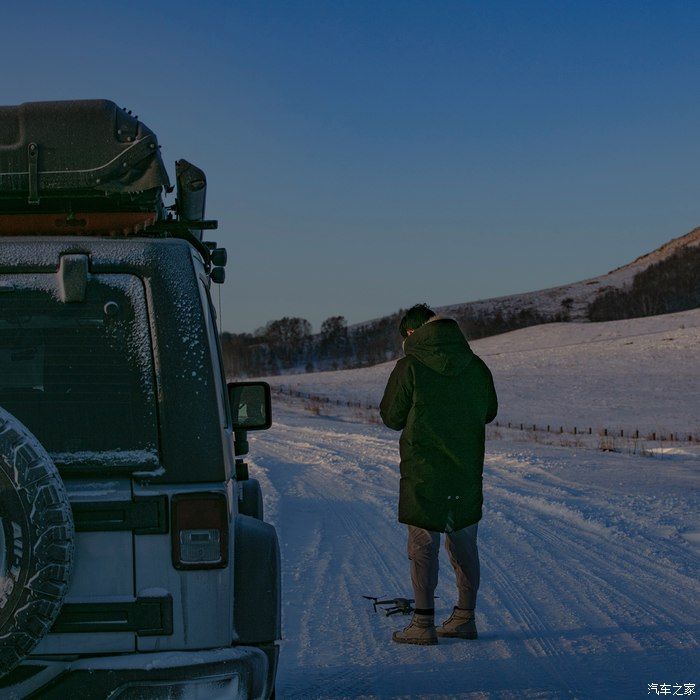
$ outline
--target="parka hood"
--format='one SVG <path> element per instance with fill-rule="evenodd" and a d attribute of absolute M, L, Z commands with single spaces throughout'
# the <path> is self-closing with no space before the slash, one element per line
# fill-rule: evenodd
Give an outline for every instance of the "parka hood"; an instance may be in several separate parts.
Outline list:
<path fill-rule="evenodd" d="M 406 338 L 403 345 L 406 355 L 412 355 L 423 364 L 435 371 L 446 376 L 455 376 L 461 374 L 468 366 L 474 358 L 474 354 L 455 319 L 434 317 Z"/>

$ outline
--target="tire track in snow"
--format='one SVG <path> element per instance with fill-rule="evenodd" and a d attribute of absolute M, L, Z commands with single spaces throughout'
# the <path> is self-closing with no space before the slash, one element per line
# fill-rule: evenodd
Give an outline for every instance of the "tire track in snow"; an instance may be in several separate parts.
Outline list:
<path fill-rule="evenodd" d="M 336 498 L 346 494 L 346 487 L 339 482 L 329 457 L 335 457 L 335 468 L 339 466 L 337 459 L 339 453 L 345 454 L 345 461 L 356 463 L 361 440 L 346 436 L 319 435 L 317 444 L 308 443 L 304 434 L 300 440 L 283 424 L 278 432 L 283 448 L 277 443 L 271 447 L 255 446 L 256 460 L 271 474 L 273 470 L 267 459 L 295 461 L 304 470 L 295 477 L 304 481 L 303 494 L 324 508 L 329 507 L 342 532 L 350 538 L 351 544 L 335 542 L 334 552 L 337 559 L 332 571 L 328 572 L 307 562 L 300 566 L 292 564 L 292 570 L 305 569 L 316 582 L 322 579 L 323 585 L 313 585 L 304 601 L 305 613 L 297 617 L 296 624 L 300 630 L 295 648 L 290 649 L 300 666 L 318 663 L 318 648 L 310 648 L 308 630 L 314 627 L 317 640 L 333 632 L 333 621 L 338 619 L 337 629 L 353 641 L 353 650 L 343 644 L 336 651 L 337 655 L 348 654 L 355 664 L 335 672 L 332 684 L 338 695 L 372 694 L 376 682 L 373 671 L 364 676 L 356 666 L 393 665 L 396 661 L 396 648 L 390 641 L 390 628 L 380 626 L 386 619 L 371 611 L 371 604 L 361 599 L 360 593 L 408 594 L 410 590 L 404 526 L 396 526 L 388 541 L 384 534 L 395 521 L 397 472 L 389 472 L 389 477 L 396 485 L 378 484 L 387 495 L 387 501 Z M 315 673 L 306 673 L 304 690 L 287 686 L 284 695 L 291 697 L 323 697 L 329 686 L 328 678 L 314 681 Z M 331 597 L 342 606 L 345 602 L 355 615 L 350 629 L 341 627 L 342 622 L 327 603 Z M 387 440 L 374 443 L 373 448 L 380 448 L 377 461 L 387 461 L 387 451 L 397 470 L 396 444 Z M 328 550 L 333 544 L 333 534 L 327 539 L 322 535 L 320 541 L 304 548 L 304 552 L 315 549 L 320 560 L 326 560 Z M 464 658 L 458 647 L 445 645 L 440 649 L 431 649 L 439 658 Z M 363 471 L 345 468 L 343 474 L 356 488 L 355 479 L 363 480 Z M 417 656 L 422 651 L 403 647 L 402 651 Z M 278 486 L 283 502 L 286 488 Z M 399 618 L 403 627 L 408 618 Z M 394 618 L 391 622 L 394 629 L 398 626 Z M 402 545 L 395 546 L 399 537 Z M 328 442 L 335 447 L 329 450 Z"/>
<path fill-rule="evenodd" d="M 293 481 L 302 480 L 305 499 L 313 502 L 318 510 L 321 528 L 313 530 L 320 535 L 303 550 L 313 553 L 324 565 L 316 564 L 308 559 L 292 567 L 295 572 L 304 572 L 304 581 L 311 581 L 312 585 L 304 596 L 303 609 L 295 623 L 299 630 L 296 660 L 300 666 L 318 663 L 318 644 L 314 645 L 313 640 L 337 634 L 340 629 L 353 641 L 352 649 L 344 643 L 339 650 L 355 659 L 380 658 L 383 647 L 372 628 L 372 619 L 365 615 L 356 615 L 348 630 L 339 611 L 356 610 L 360 603 L 351 592 L 362 586 L 371 586 L 373 581 L 392 580 L 398 584 L 397 568 L 392 569 L 386 562 L 386 553 L 379 550 L 373 539 L 379 528 L 372 515 L 377 510 L 373 502 L 368 509 L 364 500 L 348 498 L 348 485 L 339 482 L 337 469 L 341 469 L 346 480 L 354 481 L 358 475 L 352 465 L 358 451 L 357 441 L 340 439 L 333 451 L 321 441 L 314 445 L 305 440 L 306 435 L 296 436 L 296 431 L 279 426 L 281 448 L 277 442 L 271 451 L 260 443 L 255 450 L 257 463 L 265 464 L 271 456 L 276 460 L 288 459 L 303 468 Z M 356 673 L 353 666 L 334 673 L 333 686 L 355 695 L 364 689 L 365 679 Z M 302 697 L 321 697 L 329 685 L 326 679 L 314 682 L 310 673 Z M 351 456 L 339 461 L 337 446 L 340 442 Z M 341 528 L 322 527 L 327 519 L 335 520 Z M 288 483 L 281 496 L 282 501 L 291 488 Z M 336 558 L 331 567 L 325 566 L 332 555 Z M 345 541 L 337 542 L 338 531 L 344 535 Z M 288 689 L 284 696 L 295 696 L 294 689 Z"/>
<path fill-rule="evenodd" d="M 618 642 L 625 642 L 630 649 L 639 650 L 643 646 L 636 637 L 648 635 L 649 624 L 657 628 L 654 633 L 672 647 L 696 646 L 697 639 L 684 616 L 677 612 L 678 593 L 672 597 L 648 594 L 648 590 L 654 590 L 654 579 L 645 579 L 642 584 L 639 576 L 634 578 L 627 573 L 623 576 L 618 563 L 614 569 L 610 569 L 611 558 L 595 554 L 594 543 L 582 544 L 576 541 L 575 536 L 558 534 L 554 536 L 550 529 L 540 525 L 529 523 L 520 526 L 544 545 L 540 550 L 542 560 L 538 570 L 550 589 L 560 587 L 568 599 L 576 593 L 577 614 L 582 623 L 598 620 L 613 631 L 618 630 Z M 553 576 L 548 571 L 561 569 L 561 562 L 547 553 L 563 546 L 573 555 L 566 559 L 566 571 Z M 640 628 L 640 620 L 644 621 L 644 627 Z M 620 585 L 624 579 L 625 588 Z M 638 574 L 643 569 L 637 567 Z M 514 527 L 516 521 L 510 521 Z"/>
<path fill-rule="evenodd" d="M 613 494 L 609 490 L 587 483 L 583 497 L 581 487 L 564 484 L 560 478 L 535 463 L 526 462 L 527 477 L 539 477 L 535 479 L 523 479 L 523 474 L 504 468 L 504 463 L 522 460 L 504 459 L 501 455 L 498 459 L 488 458 L 487 471 L 491 481 L 497 480 L 504 489 L 507 500 L 527 500 L 533 510 L 538 510 L 545 516 L 563 518 L 577 524 L 584 533 L 593 529 L 606 536 L 612 535 L 627 540 L 626 546 L 619 551 L 622 555 L 636 544 L 629 530 L 631 525 L 648 537 L 649 518 L 647 513 L 640 517 L 633 509 L 634 502 L 627 501 L 617 493 Z M 687 555 L 687 542 L 666 540 L 654 543 L 667 551 L 662 559 L 657 551 L 653 558 L 640 551 L 638 555 L 646 560 L 646 566 L 654 568 L 661 577 L 678 576 L 680 585 L 692 586 L 696 579 L 672 570 L 674 560 Z M 595 499 L 595 520 L 586 518 L 586 514 L 579 510 L 584 500 L 589 501 Z M 642 497 L 648 510 L 654 506 L 654 500 Z M 565 499 L 577 501 L 577 507 L 572 507 Z M 543 489 L 547 489 L 547 495 L 557 498 L 543 498 Z M 497 488 L 498 484 L 493 484 L 492 488 Z"/>
<path fill-rule="evenodd" d="M 526 479 L 512 473 L 512 457 L 490 454 L 485 471 L 485 519 L 479 535 L 483 573 L 479 605 L 480 639 L 477 645 L 444 639 L 436 648 L 407 648 L 389 642 L 392 621 L 374 614 L 360 593 L 400 593 L 410 588 L 404 530 L 395 523 L 398 482 L 398 450 L 395 436 L 372 426 L 362 426 L 289 412 L 269 435 L 257 440 L 252 453 L 278 494 L 276 518 L 283 546 L 285 589 L 285 641 L 282 651 L 279 693 L 285 697 L 386 697 L 390 696 L 473 697 L 478 687 L 485 690 L 479 697 L 591 697 L 606 687 L 581 665 L 587 658 L 607 665 L 606 672 L 626 689 L 638 688 L 613 661 L 633 652 L 647 655 L 670 641 L 661 629 L 634 627 L 635 615 L 646 608 L 665 626 L 682 620 L 672 607 L 691 598 L 669 587 L 667 601 L 655 601 L 644 585 L 655 575 L 666 584 L 677 575 L 658 566 L 638 583 L 619 591 L 619 583 L 652 559 L 606 536 L 602 542 L 596 530 L 619 503 L 608 503 L 609 492 L 591 487 L 582 497 L 581 490 L 559 481 L 535 462 L 524 460 L 522 470 L 538 477 Z M 444 599 L 452 595 L 453 575 L 442 550 L 439 593 Z M 679 640 L 691 650 L 698 645 L 690 629 Z M 639 518 L 628 509 L 620 516 Z M 534 561 L 538 567 L 522 573 Z"/>
<path fill-rule="evenodd" d="M 656 620 L 674 628 L 686 622 L 677 612 L 678 598 L 685 598 L 684 609 L 692 609 L 693 601 L 699 593 L 697 581 L 671 568 L 668 561 L 660 563 L 658 559 L 636 549 L 635 544 L 621 528 L 587 520 L 576 508 L 572 508 L 562 501 L 542 498 L 542 483 L 529 481 L 524 486 L 521 479 L 508 479 L 504 472 L 494 465 L 493 472 L 501 485 L 491 485 L 489 493 L 506 520 L 515 528 L 521 527 L 546 545 L 540 551 L 544 557 L 563 548 L 577 555 L 568 557 L 568 565 L 578 571 L 578 587 L 592 579 L 597 585 L 587 587 L 598 600 L 618 610 L 620 604 L 630 611 L 630 618 L 653 615 Z M 545 514 L 551 522 L 546 525 L 532 512 Z M 621 576 L 626 581 L 627 594 L 620 589 Z M 569 496 L 580 498 L 580 494 L 571 488 Z M 665 587 L 669 595 L 660 595 L 659 587 Z M 609 505 L 610 510 L 617 509 L 620 516 L 619 504 Z M 540 493 L 530 493 L 536 485 L 540 488 Z M 674 579 L 676 586 L 669 587 L 670 579 Z M 602 545 L 605 553 L 598 553 Z M 596 491 L 589 486 L 588 492 Z M 525 487 L 529 493 L 522 493 Z M 614 560 L 615 568 L 610 567 Z"/>
<path fill-rule="evenodd" d="M 565 667 L 566 655 L 552 643 L 549 637 L 551 629 L 540 617 L 502 567 L 497 564 L 497 558 L 483 557 L 484 567 L 490 574 L 497 588 L 503 592 L 502 600 L 505 608 L 532 636 L 525 643 L 532 651 L 534 656 L 539 657 L 538 662 L 547 666 L 552 676 L 558 680 L 567 697 L 576 697 L 576 693 L 568 683 L 566 670 L 559 667 L 552 661 L 551 657 L 557 657 L 558 663 Z"/>

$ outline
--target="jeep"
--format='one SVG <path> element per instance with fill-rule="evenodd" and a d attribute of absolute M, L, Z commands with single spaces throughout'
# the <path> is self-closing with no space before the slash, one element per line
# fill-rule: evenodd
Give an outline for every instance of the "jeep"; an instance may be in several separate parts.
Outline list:
<path fill-rule="evenodd" d="M 166 208 L 162 196 L 172 191 L 155 136 L 138 118 L 106 99 L 0 106 L 0 698 L 162 698 L 273 697 L 280 636 L 280 554 L 275 528 L 264 522 L 260 485 L 248 476 L 246 433 L 271 425 L 270 390 L 264 382 L 225 382 L 211 283 L 223 282 L 227 251 L 201 239 L 217 223 L 204 219 L 205 173 L 184 160 L 176 164 L 176 204 Z"/>

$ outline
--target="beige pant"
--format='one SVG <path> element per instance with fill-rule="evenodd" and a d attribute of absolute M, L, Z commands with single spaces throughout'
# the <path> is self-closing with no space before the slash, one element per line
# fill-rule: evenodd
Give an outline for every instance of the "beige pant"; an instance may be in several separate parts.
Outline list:
<path fill-rule="evenodd" d="M 411 577 L 414 593 L 415 607 L 419 609 L 434 609 L 434 592 L 438 582 L 440 533 L 408 525 L 408 557 L 411 563 Z M 474 609 L 480 580 L 480 567 L 477 543 L 478 522 L 460 530 L 450 532 L 445 535 L 445 547 L 455 572 L 458 592 L 458 608 Z"/>

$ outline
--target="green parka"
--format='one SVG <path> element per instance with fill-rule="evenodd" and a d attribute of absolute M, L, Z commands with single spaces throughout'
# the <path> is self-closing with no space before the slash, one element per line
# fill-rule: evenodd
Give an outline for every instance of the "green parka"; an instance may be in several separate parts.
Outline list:
<path fill-rule="evenodd" d="M 405 357 L 399 360 L 391 374 L 380 405 L 380 414 L 385 425 L 392 429 L 403 431 L 400 440 L 400 479 L 399 521 L 433 531 L 446 532 L 457 530 L 479 521 L 482 516 L 482 478 L 484 455 L 485 425 L 495 418 L 497 411 L 497 398 L 491 373 L 485 363 L 474 354 L 456 322 L 451 319 L 435 318 L 417 329 L 404 342 Z"/>

